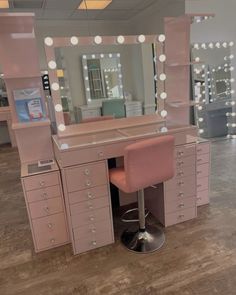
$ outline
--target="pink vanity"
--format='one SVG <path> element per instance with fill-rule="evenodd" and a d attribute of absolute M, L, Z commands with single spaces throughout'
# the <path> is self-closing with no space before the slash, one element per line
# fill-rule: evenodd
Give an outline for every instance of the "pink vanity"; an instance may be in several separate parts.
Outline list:
<path fill-rule="evenodd" d="M 47 113 L 44 120 L 37 122 L 19 122 L 12 90 L 35 87 L 40 89 L 43 108 L 47 109 L 42 88 L 36 45 L 33 27 L 34 23 L 33 14 L 0 14 L 0 53 L 5 57 L 3 65 L 9 99 L 12 111 L 13 128 L 15 133 L 22 166 L 21 173 L 22 183 L 36 253 L 72 242 L 74 255 L 103 246 L 114 243 L 113 215 L 112 211 L 108 169 L 108 160 L 124 156 L 125 147 L 140 140 L 172 134 L 175 139 L 175 177 L 162 184 L 146 189 L 145 194 L 147 209 L 165 226 L 171 226 L 197 217 L 197 206 L 209 203 L 210 143 L 199 140 L 196 127 L 188 125 L 189 111 L 189 64 L 189 27 L 193 16 L 186 16 L 176 19 L 168 18 L 166 22 L 166 43 L 164 47 L 164 38 L 159 36 L 156 48 L 157 56 L 162 55 L 167 47 L 167 58 L 171 61 L 169 65 L 157 60 L 156 74 L 162 77 L 156 84 L 158 91 L 157 107 L 158 111 L 156 114 L 71 125 L 66 126 L 64 121 L 56 67 L 54 60 L 55 56 L 54 49 L 58 46 L 78 46 L 78 38 L 46 38 L 46 48 L 53 101 L 58 132 L 52 136 Z M 125 36 L 127 44 L 138 42 L 154 42 L 158 36 L 146 36 L 146 40 L 143 36 Z M 170 50 L 172 42 L 171 35 L 176 34 L 174 27 L 181 36 L 181 48 L 175 47 L 175 53 Z M 121 43 L 122 37 L 103 37 L 104 44 L 116 44 L 117 40 Z M 93 37 L 81 37 L 79 45 L 94 44 Z M 38 161 L 51 159 L 55 162 L 39 168 Z M 7 31 L 1 32 L 1 26 L 7 23 L 12 23 Z M 14 66 L 10 60 L 17 47 L 18 54 L 14 61 Z M 168 82 L 162 79 L 164 70 L 169 74 Z M 175 55 L 178 50 L 182 53 L 184 47 L 184 55 Z M 17 34 L 19 38 L 12 38 L 12 33 Z M 27 55 L 24 49 L 27 43 Z M 168 90 L 168 98 L 164 92 Z M 176 94 L 177 84 L 179 88 Z M 181 75 L 177 74 L 180 69 Z"/>

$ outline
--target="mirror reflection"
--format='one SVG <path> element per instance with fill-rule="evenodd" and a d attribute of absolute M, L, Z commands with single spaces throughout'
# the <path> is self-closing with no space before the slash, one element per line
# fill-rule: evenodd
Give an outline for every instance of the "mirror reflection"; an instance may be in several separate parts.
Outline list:
<path fill-rule="evenodd" d="M 104 119 L 104 117 L 115 118 L 138 116 L 155 113 L 156 109 L 155 95 L 156 89 L 154 56 L 155 48 L 153 44 L 130 44 L 128 45 L 105 45 L 55 48 L 55 52 L 57 67 L 57 74 L 59 81 L 61 97 L 65 121 L 67 125 L 76 123 L 87 122 L 91 119 L 98 118 Z"/>
<path fill-rule="evenodd" d="M 3 79 L 3 73 L 2 75 L 0 71 L 0 107 L 3 107 L 8 106 L 8 101 L 7 96 L 6 87 L 5 83 Z"/>
<path fill-rule="evenodd" d="M 232 111 L 232 107 L 228 104 L 232 99 L 234 95 L 234 91 L 232 85 L 234 81 L 232 75 L 234 68 L 232 64 L 234 56 L 231 52 L 231 48 L 226 42 L 222 43 L 218 42 L 216 43 L 210 43 L 194 44 L 192 48 L 192 57 L 193 67 L 192 65 L 193 98 L 199 105 L 195 109 L 195 121 L 199 128 L 199 132 L 202 137 L 207 138 L 226 136 L 228 133 L 228 121 L 227 114 Z"/>

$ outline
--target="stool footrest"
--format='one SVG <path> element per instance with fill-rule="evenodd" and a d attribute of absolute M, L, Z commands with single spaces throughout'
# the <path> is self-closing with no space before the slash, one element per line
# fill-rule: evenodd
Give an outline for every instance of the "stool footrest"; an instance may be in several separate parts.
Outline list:
<path fill-rule="evenodd" d="M 140 210 L 137 208 L 132 208 L 134 209 L 127 210 L 121 217 L 121 221 L 126 223 L 139 222 L 139 219 L 127 219 L 126 217 L 128 214 L 133 212 L 136 211 L 138 212 Z M 147 216 L 148 216 L 150 212 L 146 209 L 144 210 L 148 212 L 145 213 L 145 218 L 147 218 Z"/>

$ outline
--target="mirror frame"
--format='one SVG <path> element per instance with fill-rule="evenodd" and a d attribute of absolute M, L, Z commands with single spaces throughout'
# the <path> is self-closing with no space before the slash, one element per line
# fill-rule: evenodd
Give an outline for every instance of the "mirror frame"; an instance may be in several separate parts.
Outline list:
<path fill-rule="evenodd" d="M 50 82 L 52 99 L 55 110 L 55 114 L 57 129 L 57 133 L 59 137 L 63 137 L 65 134 L 65 130 L 71 126 L 65 126 L 61 101 L 60 89 L 59 84 L 59 80 L 57 76 L 57 66 L 55 56 L 55 48 L 67 47 L 76 46 L 86 46 L 91 45 L 95 46 L 102 45 L 116 45 L 139 44 L 150 44 L 154 43 L 156 45 L 156 49 L 154 61 L 156 66 L 156 75 L 154 78 L 156 82 L 156 92 L 155 96 L 157 107 L 157 114 L 160 115 L 165 106 L 165 97 L 161 98 L 160 94 L 164 92 L 165 94 L 165 79 L 161 81 L 160 76 L 165 73 L 165 61 L 160 61 L 159 56 L 165 54 L 165 35 L 134 35 L 130 36 L 106 36 L 84 37 L 78 37 L 74 36 L 70 37 L 48 37 L 44 38 L 46 57 L 48 65 L 48 70 Z"/>

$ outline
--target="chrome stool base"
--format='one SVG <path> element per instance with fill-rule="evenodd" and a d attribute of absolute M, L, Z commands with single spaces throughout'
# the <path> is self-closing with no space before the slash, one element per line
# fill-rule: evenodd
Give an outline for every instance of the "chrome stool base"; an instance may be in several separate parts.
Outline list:
<path fill-rule="evenodd" d="M 155 251 L 161 248 L 163 245 L 165 241 L 165 237 L 164 233 L 160 228 L 150 225 L 146 225 L 146 229 L 144 231 L 140 230 L 133 232 L 128 231 L 128 230 L 124 231 L 121 237 L 121 242 L 122 240 L 123 245 L 131 251 L 132 251 L 140 253 L 150 253 Z"/>

